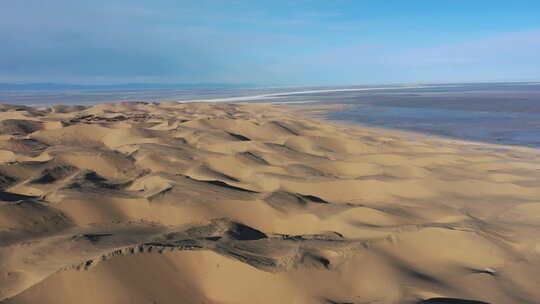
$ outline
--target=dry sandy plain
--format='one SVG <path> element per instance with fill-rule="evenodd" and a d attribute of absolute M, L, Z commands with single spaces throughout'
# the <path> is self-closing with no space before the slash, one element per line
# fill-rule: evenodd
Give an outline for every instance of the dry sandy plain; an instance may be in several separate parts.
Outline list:
<path fill-rule="evenodd" d="M 78 304 L 115 303 L 143 304 L 200 303 L 214 304 L 255 303 L 383 304 L 388 303 L 478 303 L 509 304 L 540 303 L 540 151 L 522 148 L 488 152 L 476 144 L 417 135 L 413 142 L 407 133 L 342 125 L 317 119 L 313 116 L 330 109 L 256 104 L 164 102 L 160 103 L 127 103 L 81 107 L 58 106 L 46 108 L 2 105 L 0 109 L 0 303 Z"/>

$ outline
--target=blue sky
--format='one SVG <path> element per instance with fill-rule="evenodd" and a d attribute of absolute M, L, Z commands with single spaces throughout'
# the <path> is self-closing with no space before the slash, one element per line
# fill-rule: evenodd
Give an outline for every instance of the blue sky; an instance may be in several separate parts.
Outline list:
<path fill-rule="evenodd" d="M 540 1 L 457 0 L 451 1 L 389 0 L 385 1 L 341 0 L 302 0 L 292 1 L 242 0 L 213 1 L 133 0 L 85 1 L 63 0 L 0 0 L 0 82 L 60 82 L 90 84 L 101 84 L 135 82 L 186 83 L 255 83 L 271 85 L 334 85 L 479 81 L 540 81 Z"/>

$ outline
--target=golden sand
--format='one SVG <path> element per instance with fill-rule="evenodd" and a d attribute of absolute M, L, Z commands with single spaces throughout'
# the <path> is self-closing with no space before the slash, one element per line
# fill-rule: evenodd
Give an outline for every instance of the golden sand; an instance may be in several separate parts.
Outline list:
<path fill-rule="evenodd" d="M 163 304 L 168 303 L 307 303 L 451 303 L 443 298 L 481 301 L 500 304 L 540 303 L 540 151 L 518 147 L 496 152 L 479 149 L 479 144 L 414 135 L 401 132 L 340 125 L 311 117 L 329 109 L 323 107 L 212 103 L 127 103 L 80 107 L 35 108 L 3 105 L 0 110 L 0 303 L 74 304 L 101 303 Z"/>

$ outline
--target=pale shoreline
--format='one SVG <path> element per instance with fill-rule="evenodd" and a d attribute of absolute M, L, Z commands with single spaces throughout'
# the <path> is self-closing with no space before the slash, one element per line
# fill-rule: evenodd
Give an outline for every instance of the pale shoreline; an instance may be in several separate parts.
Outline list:
<path fill-rule="evenodd" d="M 326 93 L 341 92 L 358 91 L 383 90 L 408 89 L 427 88 L 448 87 L 452 87 L 452 85 L 436 86 L 424 86 L 421 85 L 417 86 L 407 86 L 385 87 L 362 88 L 340 89 L 318 90 L 297 91 L 276 93 L 247 96 L 232 97 L 222 98 L 198 99 L 187 100 L 177 101 L 182 103 L 189 102 L 228 102 L 247 101 L 258 100 L 271 99 L 283 97 L 286 97 L 290 95 L 298 95 L 316 93 Z"/>
<path fill-rule="evenodd" d="M 180 298 L 186 303 L 290 303 L 293 298 L 296 303 L 434 303 L 436 298 L 474 300 L 486 303 L 533 303 L 540 297 L 538 273 L 540 269 L 540 164 L 539 149 L 462 141 L 409 132 L 324 121 L 321 116 L 341 105 L 297 105 L 163 102 L 106 104 L 87 107 L 24 108 L 4 106 L 0 116 L 0 303 L 34 303 L 177 303 Z M 504 151 L 481 151 L 479 146 L 509 149 Z"/>

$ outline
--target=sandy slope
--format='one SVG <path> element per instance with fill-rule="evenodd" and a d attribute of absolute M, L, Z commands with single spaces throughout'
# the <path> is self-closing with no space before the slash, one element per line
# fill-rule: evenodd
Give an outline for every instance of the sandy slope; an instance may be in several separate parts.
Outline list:
<path fill-rule="evenodd" d="M 483 151 L 474 144 L 419 136 L 412 142 L 405 133 L 345 126 L 301 117 L 326 110 L 253 104 L 195 103 L 125 103 L 90 107 L 33 108 L 17 106 L 0 106 L 0 299 L 4 303 L 260 303 L 480 303 L 540 303 L 540 164 L 539 151 L 520 149 L 503 152 Z"/>

